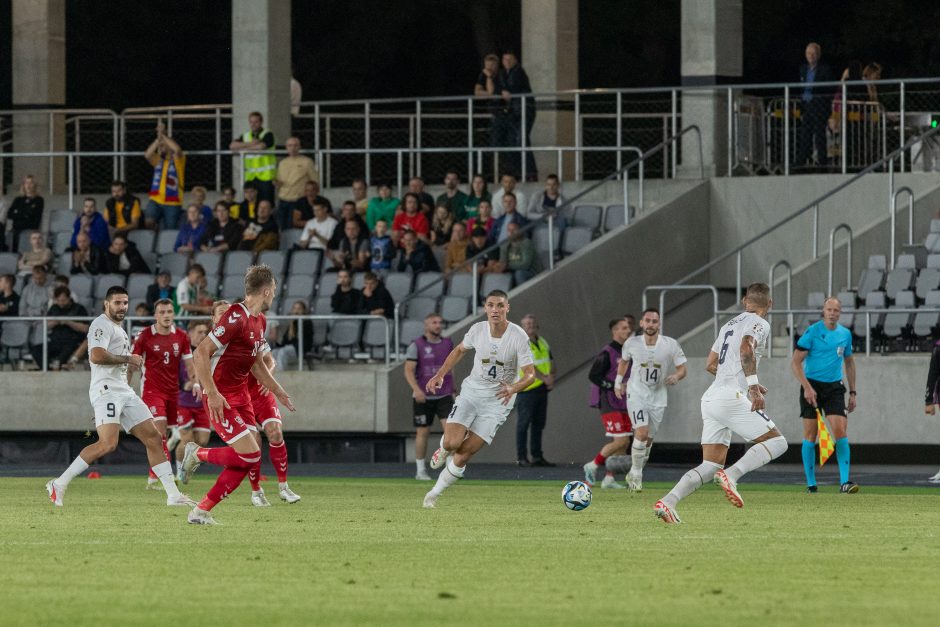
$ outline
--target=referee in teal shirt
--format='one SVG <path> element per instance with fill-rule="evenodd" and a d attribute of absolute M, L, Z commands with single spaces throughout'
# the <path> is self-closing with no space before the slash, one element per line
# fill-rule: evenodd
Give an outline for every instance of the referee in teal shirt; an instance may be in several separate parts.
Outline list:
<path fill-rule="evenodd" d="M 792 372 L 801 385 L 800 408 L 803 426 L 802 458 L 809 493 L 817 492 L 815 472 L 817 427 L 816 408 L 822 409 L 828 421 L 835 443 L 842 493 L 856 493 L 859 489 L 858 485 L 850 480 L 850 448 L 847 436 L 847 414 L 856 409 L 855 365 L 852 353 L 852 335 L 849 329 L 838 323 L 841 313 L 841 302 L 832 296 L 823 304 L 822 319 L 809 327 L 807 331 L 798 341 L 791 365 Z M 843 382 L 843 364 L 848 385 L 848 404 L 845 403 L 846 388 Z"/>

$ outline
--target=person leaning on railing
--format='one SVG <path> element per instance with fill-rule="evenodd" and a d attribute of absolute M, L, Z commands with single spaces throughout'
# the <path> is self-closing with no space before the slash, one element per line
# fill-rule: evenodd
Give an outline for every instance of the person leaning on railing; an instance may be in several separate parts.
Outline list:
<path fill-rule="evenodd" d="M 249 130 L 233 140 L 230 144 L 230 151 L 244 153 L 244 182 L 254 182 L 257 189 L 259 198 L 275 203 L 275 194 L 274 179 L 276 178 L 277 160 L 274 154 L 275 146 L 275 136 L 270 130 L 263 128 L 263 116 L 259 111 L 249 113 Z"/>

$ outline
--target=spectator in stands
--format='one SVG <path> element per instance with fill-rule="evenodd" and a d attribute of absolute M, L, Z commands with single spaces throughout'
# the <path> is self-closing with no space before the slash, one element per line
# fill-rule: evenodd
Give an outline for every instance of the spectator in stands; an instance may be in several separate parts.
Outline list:
<path fill-rule="evenodd" d="M 245 153 L 243 158 L 244 168 L 244 179 L 246 183 L 253 182 L 258 192 L 258 198 L 274 203 L 275 199 L 274 179 L 276 178 L 277 160 L 274 154 L 276 141 L 273 133 L 263 127 L 263 117 L 260 112 L 254 111 L 249 114 L 249 130 L 244 133 L 230 143 L 230 151 Z"/>
<path fill-rule="evenodd" d="M 354 220 L 348 220 L 344 225 L 345 236 L 340 240 L 338 248 L 330 252 L 333 263 L 333 270 L 363 271 L 369 268 L 370 246 L 369 239 L 362 234 L 358 223 Z"/>
<path fill-rule="evenodd" d="M 223 195 L 220 201 L 224 201 L 227 205 L 230 208 L 239 204 L 236 198 L 236 191 L 234 187 L 229 185 L 223 187 L 222 192 Z M 214 216 L 214 208 L 213 210 L 213 218 Z"/>
<path fill-rule="evenodd" d="M 121 274 L 125 276 L 132 274 L 151 274 L 151 270 L 146 263 L 134 242 L 129 241 L 126 235 L 118 234 L 114 238 L 105 255 L 106 271 L 110 273 Z"/>
<path fill-rule="evenodd" d="M 2 274 L 0 277 L 0 317 L 13 317 L 18 315 L 20 297 L 14 290 L 16 278 L 13 274 Z"/>
<path fill-rule="evenodd" d="M 18 252 L 20 232 L 26 231 L 39 230 L 41 225 L 44 203 L 43 197 L 39 193 L 38 186 L 33 175 L 27 175 L 23 180 L 20 190 L 20 195 L 14 198 L 5 217 L 12 222 L 12 252 Z"/>
<path fill-rule="evenodd" d="M 402 243 L 395 268 L 399 272 L 411 271 L 415 275 L 422 272 L 433 271 L 440 271 L 439 265 L 431 248 L 423 241 L 419 239 L 414 231 L 405 231 L 402 237 Z"/>
<path fill-rule="evenodd" d="M 212 314 L 212 300 L 206 291 L 207 281 L 204 267 L 200 264 L 193 264 L 189 269 L 186 276 L 179 282 L 176 288 L 176 302 L 178 314 L 189 315 Z"/>
<path fill-rule="evenodd" d="M 451 169 L 446 172 L 444 180 L 445 191 L 436 199 L 436 205 L 444 204 L 455 216 L 456 220 L 461 221 L 465 220 L 465 209 L 467 202 L 467 195 L 459 189 L 460 177 L 456 170 Z"/>
<path fill-rule="evenodd" d="M 554 174 L 549 174 L 546 178 L 544 191 L 536 194 L 531 198 L 526 215 L 529 220 L 538 220 L 563 205 L 566 201 L 560 190 L 560 182 L 558 176 Z M 562 230 L 565 228 L 567 221 L 563 211 L 555 215 L 555 225 Z"/>
<path fill-rule="evenodd" d="M 414 176 L 409 181 L 409 192 L 417 195 L 419 200 L 420 210 L 426 217 L 430 221 L 435 205 L 434 199 L 430 194 L 425 191 L 425 183 L 422 177 Z"/>
<path fill-rule="evenodd" d="M 392 189 L 388 182 L 379 182 L 376 187 L 378 196 L 371 199 L 368 204 L 365 220 L 369 231 L 373 231 L 376 220 L 383 219 L 392 225 L 401 201 L 396 198 L 392 197 Z"/>
<path fill-rule="evenodd" d="M 512 194 L 516 200 L 515 205 L 518 211 L 525 206 L 525 196 L 521 191 L 516 189 L 517 181 L 516 177 L 510 173 L 502 174 L 500 181 L 500 188 L 494 193 L 492 198 L 493 216 L 496 219 L 500 218 L 505 212 L 505 208 L 503 203 L 503 199 L 506 194 Z"/>
<path fill-rule="evenodd" d="M 53 304 L 44 314 L 52 319 L 47 321 L 48 337 L 47 355 L 49 365 L 47 369 L 57 371 L 64 364 L 72 366 L 78 363 L 81 353 L 78 349 L 83 345 L 89 326 L 88 321 L 74 321 L 67 318 L 88 317 L 88 311 L 80 304 L 73 301 L 68 287 L 59 287 L 54 289 L 53 298 Z M 30 346 L 34 361 L 38 364 L 42 364 L 43 351 L 41 343 Z M 57 318 L 66 318 L 64 321 Z"/>
<path fill-rule="evenodd" d="M 519 94 L 531 94 L 532 90 L 526 73 L 519 63 L 517 55 L 512 50 L 502 53 L 502 67 L 498 75 L 496 88 L 502 96 L 501 111 L 507 131 L 505 139 L 510 141 L 498 145 L 521 146 L 524 132 L 527 146 L 531 146 L 531 132 L 536 116 L 535 99 L 530 96 L 523 98 Z M 525 151 L 527 181 L 538 181 L 534 157 L 530 149 Z M 510 163 L 516 172 L 521 172 L 521 161 L 518 153 L 511 153 Z M 523 120 L 523 100 L 525 104 L 525 114 Z"/>
<path fill-rule="evenodd" d="M 361 313 L 362 309 L 362 296 L 361 291 L 353 287 L 351 273 L 345 269 L 340 269 L 337 275 L 337 285 L 333 295 L 331 297 L 331 306 L 333 313 L 348 315 L 355 315 Z"/>
<path fill-rule="evenodd" d="M 471 233 L 470 242 L 467 247 L 466 252 L 465 259 L 469 260 L 478 255 L 484 253 L 480 259 L 476 260 L 477 270 L 478 274 L 484 274 L 494 272 L 500 272 L 499 263 L 499 249 L 493 248 L 483 253 L 490 245 L 488 242 L 488 235 L 485 229 L 477 225 Z M 471 269 L 468 265 L 466 270 L 470 271 Z"/>
<path fill-rule="evenodd" d="M 371 315 L 379 315 L 389 318 L 393 318 L 395 305 L 394 300 L 390 293 L 376 274 L 372 272 L 367 272 L 364 277 L 362 293 L 364 311 Z"/>
<path fill-rule="evenodd" d="M 59 287 L 70 287 L 70 280 L 68 275 L 57 274 L 53 276 L 52 287 L 53 291 Z M 77 301 L 79 300 L 77 296 L 74 291 L 70 290 L 70 294 L 72 299 Z M 50 303 L 51 306 L 51 300 Z"/>
<path fill-rule="evenodd" d="M 332 206 L 329 200 L 320 194 L 320 187 L 318 181 L 307 181 L 304 186 L 304 194 L 295 204 L 292 214 L 292 228 L 304 228 L 307 222 L 314 217 L 314 206 L 319 203 L 325 206 L 328 214 L 332 217 Z"/>
<path fill-rule="evenodd" d="M 19 315 L 23 317 L 31 317 L 44 316 L 53 295 L 51 286 L 48 280 L 48 269 L 44 266 L 34 266 L 30 282 L 23 288 L 19 302 Z M 42 328 L 42 323 L 37 321 L 31 324 L 30 341 L 31 346 L 37 343 L 41 348 Z"/>
<path fill-rule="evenodd" d="M 150 325 L 150 319 L 153 314 L 153 307 L 141 302 L 135 306 L 134 317 L 141 318 L 131 322 L 130 331 L 129 335 L 133 343 L 142 331 Z"/>
<path fill-rule="evenodd" d="M 320 249 L 325 251 L 330 240 L 339 222 L 329 213 L 325 204 L 321 202 L 315 202 L 313 208 L 313 217 L 307 221 L 301 234 L 298 246 L 301 248 Z"/>
<path fill-rule="evenodd" d="M 345 236 L 345 224 L 350 220 L 355 221 L 358 225 L 361 233 L 366 234 L 371 233 L 365 221 L 358 213 L 353 201 L 346 201 L 341 208 L 341 214 L 332 236 L 327 246 L 328 250 L 332 251 L 338 249 L 341 241 Z M 386 222 L 387 228 L 392 222 Z"/>
<path fill-rule="evenodd" d="M 467 247 L 469 243 L 467 236 L 467 228 L 462 222 L 458 222 L 453 225 L 451 233 L 451 238 L 445 247 L 445 264 L 444 271 L 447 272 L 460 269 L 466 260 Z"/>
<path fill-rule="evenodd" d="M 485 230 L 488 238 L 495 224 L 495 220 L 492 216 L 492 206 L 489 200 L 482 200 L 478 207 L 478 213 L 477 217 L 471 218 L 467 221 L 467 229 L 470 233 L 477 227 L 481 227 Z"/>
<path fill-rule="evenodd" d="M 826 127 L 831 111 L 831 88 L 814 88 L 812 84 L 833 81 L 833 76 L 829 67 L 819 62 L 822 54 L 820 45 L 812 41 L 805 49 L 806 63 L 800 67 L 800 82 L 804 84 L 800 97 L 801 120 L 798 127 L 797 144 L 795 154 L 795 166 L 805 166 L 813 153 L 814 141 L 820 165 L 826 165 L 828 161 L 826 133 Z"/>
<path fill-rule="evenodd" d="M 394 245 L 399 247 L 402 234 L 409 231 L 414 232 L 419 239 L 426 243 L 430 241 L 429 233 L 430 229 L 429 223 L 424 214 L 420 212 L 420 200 L 416 194 L 409 192 L 404 195 L 402 201 L 403 211 L 397 212 L 394 217 L 391 236 Z"/>
<path fill-rule="evenodd" d="M 84 199 L 83 203 L 82 212 L 78 218 L 73 222 L 73 231 L 69 246 L 76 247 L 76 239 L 79 232 L 85 232 L 90 238 L 92 243 L 102 249 L 106 249 L 110 244 L 110 236 L 107 222 L 104 218 L 97 210 L 96 202 L 94 198 L 89 197 Z"/>
<path fill-rule="evenodd" d="M 149 194 L 150 199 L 144 211 L 145 221 L 148 228 L 174 229 L 179 225 L 185 177 L 186 158 L 179 144 L 166 135 L 163 121 L 157 123 L 157 137 L 145 151 L 144 156 L 154 169 Z"/>
<path fill-rule="evenodd" d="M 174 244 L 174 251 L 181 253 L 191 253 L 199 249 L 200 244 L 204 236 L 209 225 L 209 221 L 205 220 L 200 206 L 194 202 L 187 207 L 186 216 L 186 222 L 181 226 Z"/>
<path fill-rule="evenodd" d="M 146 305 L 152 310 L 156 301 L 163 299 L 175 300 L 176 290 L 171 284 L 171 276 L 169 272 L 164 270 L 158 273 L 155 282 L 148 287 L 145 299 Z"/>
<path fill-rule="evenodd" d="M 390 270 L 395 251 L 391 238 L 388 233 L 388 223 L 384 220 L 377 220 L 374 231 L 370 239 L 370 248 L 371 252 L 370 263 L 370 268 L 373 273 L 380 277 L 384 278 Z"/>
<path fill-rule="evenodd" d="M 878 86 L 870 81 L 879 81 L 882 77 L 882 66 L 876 62 L 872 62 L 865 66 L 861 74 L 862 80 L 868 81 L 865 87 L 868 102 L 880 102 L 878 94 Z"/>
<path fill-rule="evenodd" d="M 212 208 L 206 204 L 207 191 L 205 187 L 200 185 L 192 187 L 191 192 L 192 198 L 190 202 L 198 207 L 204 223 L 208 224 L 213 218 Z M 188 216 L 183 216 L 180 223 L 183 224 L 188 220 Z"/>
<path fill-rule="evenodd" d="M 495 54 L 487 54 L 484 58 L 483 67 L 474 86 L 474 95 L 478 97 L 487 98 L 493 98 L 496 94 L 495 86 L 499 71 L 499 57 Z"/>
<path fill-rule="evenodd" d="M 143 215 L 139 200 L 134 196 L 127 193 L 125 182 L 116 179 L 111 185 L 111 195 L 106 202 L 103 216 L 110 228 L 112 234 L 116 232 L 125 233 L 135 229 L 141 228 Z"/>
<path fill-rule="evenodd" d="M 298 200 L 305 196 L 305 183 L 319 181 L 319 173 L 313 160 L 309 157 L 300 154 L 301 143 L 299 137 L 293 136 L 287 139 L 285 146 L 288 155 L 279 162 L 277 169 L 276 182 L 278 190 L 278 197 L 276 222 L 280 230 L 292 228 L 294 222 L 293 215 Z"/>
<path fill-rule="evenodd" d="M 248 250 L 256 253 L 266 250 L 278 250 L 279 244 L 279 229 L 273 214 L 272 202 L 265 200 L 258 201 L 257 216 L 249 222 L 243 231 L 239 245 L 239 250 Z"/>
<path fill-rule="evenodd" d="M 201 241 L 200 250 L 211 252 L 224 252 L 230 250 L 236 250 L 240 241 L 243 229 L 239 222 L 231 219 L 230 209 L 226 201 L 218 201 L 214 207 L 215 218 L 208 226 Z"/>
<path fill-rule="evenodd" d="M 475 174 L 470 185 L 470 192 L 467 196 L 464 210 L 464 214 L 467 219 L 475 218 L 478 214 L 478 208 L 482 200 L 483 201 L 491 202 L 491 195 L 487 188 L 487 183 L 484 177 L 480 174 Z"/>
<path fill-rule="evenodd" d="M 364 218 L 366 216 L 369 203 L 369 199 L 367 195 L 368 184 L 363 178 L 357 178 L 352 181 L 351 189 L 355 208 L 358 214 L 359 215 Z"/>
<path fill-rule="evenodd" d="M 312 320 L 302 320 L 303 342 L 301 347 L 298 329 L 298 320 L 291 320 L 288 322 L 282 321 L 276 325 L 272 324 L 274 335 L 272 345 L 272 353 L 279 371 L 286 370 L 291 363 L 296 363 L 299 357 L 308 354 L 313 348 L 314 329 Z M 307 303 L 302 300 L 297 300 L 292 305 L 289 315 L 298 316 L 305 316 L 309 314 Z"/>
<path fill-rule="evenodd" d="M 25 276 L 31 274 L 33 267 L 37 265 L 49 266 L 53 259 L 53 252 L 46 246 L 44 235 L 39 231 L 34 231 L 30 233 L 30 250 L 22 253 L 17 264 L 18 274 Z"/>
<path fill-rule="evenodd" d="M 436 208 L 431 227 L 431 243 L 435 246 L 443 246 L 449 243 L 453 227 L 457 223 L 454 216 L 445 205 L 441 205 Z"/>
<path fill-rule="evenodd" d="M 506 242 L 501 246 L 499 263 L 503 270 L 512 273 L 516 286 L 537 275 L 542 269 L 540 258 L 532 241 L 519 232 L 520 226 L 515 222 L 510 222 L 507 226 L 508 237 Z"/>
<path fill-rule="evenodd" d="M 517 211 L 516 202 L 516 197 L 511 193 L 506 193 L 503 197 L 504 214 L 499 218 L 496 221 L 491 232 L 491 238 L 495 241 L 500 243 L 506 240 L 509 234 L 508 225 L 514 223 L 522 227 L 528 225 L 528 220 Z"/>
<path fill-rule="evenodd" d="M 80 232 L 76 238 L 76 245 L 68 249 L 71 255 L 71 260 L 70 275 L 81 274 L 94 276 L 106 272 L 107 262 L 105 256 L 105 250 L 92 243 L 90 236 L 85 232 Z"/>
<path fill-rule="evenodd" d="M 246 183 L 243 187 L 243 193 L 244 199 L 234 207 L 230 208 L 230 215 L 232 219 L 240 222 L 243 227 L 251 220 L 255 218 L 257 214 L 258 195 L 258 191 L 254 183 Z"/>

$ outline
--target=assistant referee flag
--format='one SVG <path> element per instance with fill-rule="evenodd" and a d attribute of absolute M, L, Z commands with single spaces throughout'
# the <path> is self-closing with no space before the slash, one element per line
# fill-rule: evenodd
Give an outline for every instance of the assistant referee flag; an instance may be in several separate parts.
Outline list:
<path fill-rule="evenodd" d="M 823 414 L 821 410 L 817 408 L 816 412 L 817 418 L 818 433 L 820 454 L 820 466 L 823 466 L 833 454 L 835 450 L 835 445 L 823 419 Z"/>

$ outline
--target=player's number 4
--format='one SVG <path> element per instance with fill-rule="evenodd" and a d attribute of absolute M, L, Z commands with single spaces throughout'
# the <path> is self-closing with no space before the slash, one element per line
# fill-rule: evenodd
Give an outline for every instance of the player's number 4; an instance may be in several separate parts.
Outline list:
<path fill-rule="evenodd" d="M 487 372 L 487 374 L 490 378 L 495 379 L 497 376 L 497 368 L 495 365 L 491 366 Z"/>

